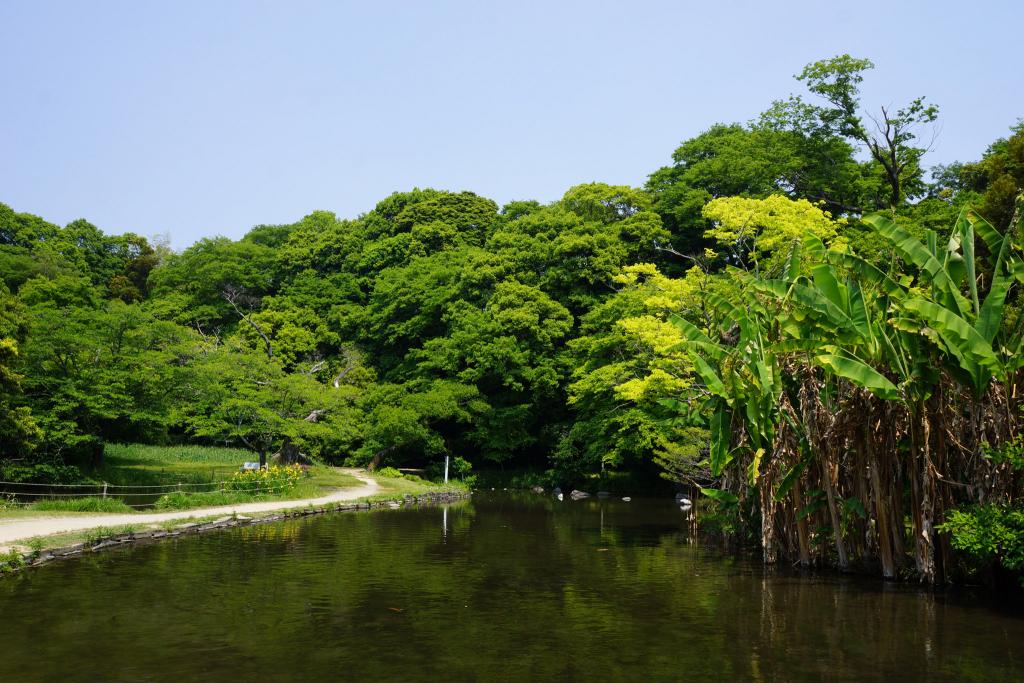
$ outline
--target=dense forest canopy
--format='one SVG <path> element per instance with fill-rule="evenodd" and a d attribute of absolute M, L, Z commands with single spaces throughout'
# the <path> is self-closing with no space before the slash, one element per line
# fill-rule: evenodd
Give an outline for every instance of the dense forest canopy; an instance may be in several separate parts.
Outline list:
<path fill-rule="evenodd" d="M 292 225 L 257 225 L 239 240 L 208 237 L 178 253 L 135 234 L 109 235 L 82 219 L 62 227 L 0 203 L 0 472 L 8 479 L 73 480 L 101 459 L 104 442 L 240 444 L 263 458 L 293 451 L 334 464 L 433 466 L 451 454 L 461 469 L 529 469 L 563 485 L 626 474 L 641 483 L 665 478 L 702 486 L 725 514 L 757 527 L 769 561 L 779 553 L 848 565 L 853 554 L 880 557 L 886 574 L 897 572 L 905 543 L 922 575 L 933 578 L 951 548 L 936 530 L 961 503 L 1012 504 L 1021 482 L 1012 463 L 978 457 L 1017 438 L 1019 283 L 1023 278 L 1019 195 L 1024 187 L 1024 124 L 1017 122 L 974 161 L 924 170 L 938 108 L 918 96 L 893 109 L 862 105 L 858 86 L 873 64 L 846 55 L 808 65 L 797 79 L 804 92 L 774 102 L 753 122 L 716 124 L 679 146 L 641 188 L 592 183 L 571 187 L 553 204 L 517 200 L 503 206 L 473 193 L 426 189 L 396 192 L 356 219 L 317 210 Z M 935 451 L 953 427 L 963 441 Z M 904 538 L 902 514 L 908 513 L 916 541 Z"/>

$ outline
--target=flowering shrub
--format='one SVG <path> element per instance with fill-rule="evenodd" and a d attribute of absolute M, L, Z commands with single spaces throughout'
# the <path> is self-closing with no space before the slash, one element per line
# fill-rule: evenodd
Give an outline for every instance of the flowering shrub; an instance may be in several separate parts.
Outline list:
<path fill-rule="evenodd" d="M 295 487 L 304 475 L 302 467 L 298 465 L 279 466 L 274 465 L 265 469 L 236 472 L 225 484 L 225 490 L 253 493 L 282 493 Z"/>

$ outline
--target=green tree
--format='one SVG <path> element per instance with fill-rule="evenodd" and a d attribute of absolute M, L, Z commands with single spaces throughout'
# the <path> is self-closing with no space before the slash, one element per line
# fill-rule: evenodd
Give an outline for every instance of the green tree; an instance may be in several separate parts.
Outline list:
<path fill-rule="evenodd" d="M 982 194 L 977 207 L 978 212 L 1000 230 L 1010 229 L 1017 196 L 1024 190 L 1024 120 L 1012 127 L 1012 135 L 992 143 L 978 162 L 957 165 L 955 172 L 957 189 L 967 190 Z"/>
<path fill-rule="evenodd" d="M 175 412 L 176 417 L 193 436 L 215 442 L 240 444 L 257 454 L 261 467 L 266 465 L 270 454 L 282 451 L 291 444 L 312 456 L 329 456 L 324 447 L 354 447 L 353 428 L 358 421 L 359 412 L 353 408 L 360 392 L 353 385 L 326 386 L 309 373 L 287 373 L 278 359 L 269 357 L 261 351 L 230 343 L 208 350 L 194 359 L 187 381 L 179 391 L 180 401 Z"/>
<path fill-rule="evenodd" d="M 28 332 L 22 350 L 23 385 L 28 400 L 45 435 L 44 446 L 48 454 L 63 457 L 70 463 L 98 465 L 104 440 L 159 440 L 167 432 L 169 403 L 168 388 L 178 382 L 191 333 L 171 322 L 157 320 L 137 304 L 126 304 L 120 300 L 104 301 L 85 278 L 61 278 L 50 280 L 39 278 L 28 281 L 18 293 L 28 317 Z"/>
<path fill-rule="evenodd" d="M 0 281 L 0 462 L 24 458 L 34 450 L 41 436 L 41 432 L 27 406 L 18 404 L 24 400 L 21 394 L 22 377 L 17 370 L 19 359 L 19 343 L 24 339 L 27 329 L 23 308 Z"/>
<path fill-rule="evenodd" d="M 783 103 L 778 103 L 751 126 L 719 124 L 681 145 L 673 152 L 673 164 L 652 173 L 646 187 L 655 199 L 655 207 L 671 234 L 674 250 L 696 256 L 711 244 L 703 235 L 710 225 L 702 212 L 705 205 L 715 198 L 726 197 L 762 198 L 778 194 L 825 204 L 825 208 L 834 215 L 860 211 L 862 203 L 861 168 L 853 157 L 853 148 L 839 136 L 803 116 L 799 116 Z"/>
<path fill-rule="evenodd" d="M 906 200 L 921 196 L 926 191 L 920 160 L 927 149 L 917 145 L 923 128 L 938 118 L 938 106 L 926 103 L 925 97 L 917 97 L 904 106 L 894 110 L 887 106 L 880 107 L 880 116 L 874 117 L 861 109 L 860 88 L 864 72 L 875 67 L 871 60 L 854 58 L 845 54 L 808 64 L 796 79 L 806 84 L 809 91 L 823 99 L 828 105 L 807 110 L 799 98 L 791 98 L 789 105 L 790 112 L 812 112 L 824 128 L 865 148 L 884 176 L 888 191 L 886 202 L 889 207 L 898 207 Z"/>
<path fill-rule="evenodd" d="M 275 258 L 273 249 L 253 241 L 234 241 L 223 237 L 203 239 L 180 254 L 172 255 L 166 263 L 152 272 L 149 281 L 154 300 L 154 311 L 161 316 L 184 325 L 195 326 L 210 332 L 218 328 L 233 327 L 238 324 L 239 316 L 235 307 L 225 296 L 227 292 L 234 292 L 257 302 L 275 286 Z"/>

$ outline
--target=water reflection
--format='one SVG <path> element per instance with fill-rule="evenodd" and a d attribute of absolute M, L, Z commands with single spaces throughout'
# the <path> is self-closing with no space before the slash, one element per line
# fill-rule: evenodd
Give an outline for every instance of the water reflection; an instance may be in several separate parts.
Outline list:
<path fill-rule="evenodd" d="M 63 563 L 0 582 L 0 680 L 218 680 L 423 679 L 435 676 L 447 680 L 638 680 L 1014 680 L 1024 679 L 1024 620 L 960 598 L 886 586 L 874 581 L 764 573 L 758 563 L 702 548 L 674 501 L 595 499 L 573 502 L 526 494 L 486 494 L 459 506 L 310 518 L 163 543 Z"/>

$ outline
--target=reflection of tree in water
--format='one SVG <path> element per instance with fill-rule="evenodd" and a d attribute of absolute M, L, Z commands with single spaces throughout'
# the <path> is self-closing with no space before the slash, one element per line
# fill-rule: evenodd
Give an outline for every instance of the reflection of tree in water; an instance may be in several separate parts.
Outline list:
<path fill-rule="evenodd" d="M 0 674 L 7 681 L 29 666 L 42 677 L 57 677 L 71 661 L 82 675 L 126 680 L 157 671 L 155 678 L 200 678 L 343 679 L 559 680 L 589 677 L 613 680 L 703 678 L 707 680 L 937 680 L 1014 678 L 1012 653 L 1024 632 L 1023 623 L 975 608 L 968 611 L 951 598 L 903 590 L 884 590 L 875 582 L 765 573 L 760 564 L 688 544 L 678 506 L 591 499 L 573 504 L 535 497 L 480 495 L 469 503 L 442 508 L 314 517 L 157 544 L 63 563 L 0 582 L 0 641 L 5 645 Z"/>

